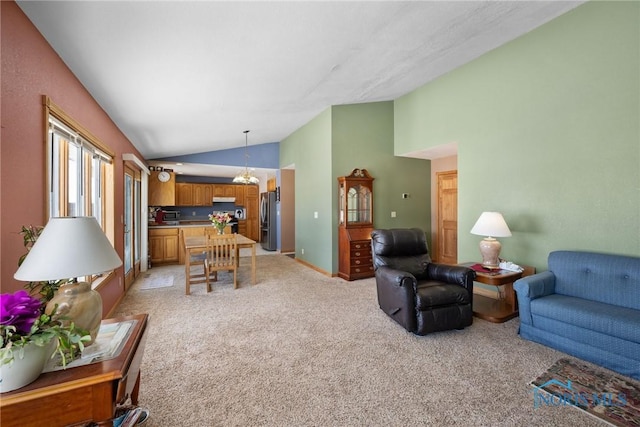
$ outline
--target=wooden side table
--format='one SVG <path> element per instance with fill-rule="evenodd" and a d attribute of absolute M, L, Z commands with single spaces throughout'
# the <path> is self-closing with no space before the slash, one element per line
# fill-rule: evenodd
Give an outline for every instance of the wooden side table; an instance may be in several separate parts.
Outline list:
<path fill-rule="evenodd" d="M 495 323 L 502 323 L 518 316 L 519 314 L 517 299 L 513 287 L 513 283 L 518 279 L 535 273 L 535 268 L 530 266 L 522 266 L 524 272 L 514 272 L 506 270 L 498 270 L 494 272 L 482 272 L 476 271 L 476 281 L 481 283 L 498 287 L 501 299 L 494 299 L 483 295 L 473 294 L 473 312 L 476 317 Z M 464 263 L 463 266 L 470 267 L 476 263 Z"/>
<path fill-rule="evenodd" d="M 130 396 L 133 404 L 137 404 L 140 378 L 140 369 L 146 337 L 148 314 L 103 320 L 103 324 L 132 320 L 136 321 L 119 355 L 111 359 L 82 366 L 44 373 L 34 382 L 20 389 L 0 394 L 0 417 L 3 427 L 22 426 L 68 426 L 92 422 L 111 427 L 117 404 L 124 403 Z"/>

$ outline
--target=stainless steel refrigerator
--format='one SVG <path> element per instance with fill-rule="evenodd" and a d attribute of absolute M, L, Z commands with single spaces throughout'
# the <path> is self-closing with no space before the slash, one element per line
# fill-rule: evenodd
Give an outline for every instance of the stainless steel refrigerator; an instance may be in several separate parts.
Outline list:
<path fill-rule="evenodd" d="M 266 250 L 273 251 L 277 250 L 277 217 L 276 196 L 276 192 L 273 191 L 260 194 L 260 218 L 261 240 L 261 246 Z"/>

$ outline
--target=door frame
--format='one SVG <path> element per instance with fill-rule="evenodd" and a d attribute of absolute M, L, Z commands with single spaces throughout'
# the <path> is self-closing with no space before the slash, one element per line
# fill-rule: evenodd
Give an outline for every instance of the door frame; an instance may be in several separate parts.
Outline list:
<path fill-rule="evenodd" d="M 130 222 L 125 210 L 127 193 L 126 188 L 123 189 L 123 213 L 122 217 L 123 223 L 123 258 L 127 252 L 125 249 L 129 239 L 127 239 L 127 228 L 130 232 L 131 248 L 130 252 L 131 260 L 131 270 L 127 271 L 124 268 L 127 264 L 127 260 L 123 259 L 123 268 L 125 286 L 125 291 L 128 290 L 140 273 L 140 258 L 136 259 L 136 247 L 140 247 L 140 210 L 141 202 L 140 197 L 141 193 L 140 176 L 140 171 L 125 164 L 123 174 L 123 186 L 126 187 L 127 183 L 127 176 L 131 177 L 131 183 L 132 187 L 130 204 L 132 220 Z"/>

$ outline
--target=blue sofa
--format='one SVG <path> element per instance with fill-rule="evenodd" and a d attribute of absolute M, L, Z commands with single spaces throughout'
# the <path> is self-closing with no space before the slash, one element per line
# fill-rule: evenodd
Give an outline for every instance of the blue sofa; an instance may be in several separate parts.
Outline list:
<path fill-rule="evenodd" d="M 573 251 L 554 251 L 548 257 L 548 271 L 518 279 L 514 285 L 519 303 L 520 323 L 519 335 L 523 338 L 537 342 L 618 372 L 636 379 L 640 379 L 640 258 L 625 256 Z"/>

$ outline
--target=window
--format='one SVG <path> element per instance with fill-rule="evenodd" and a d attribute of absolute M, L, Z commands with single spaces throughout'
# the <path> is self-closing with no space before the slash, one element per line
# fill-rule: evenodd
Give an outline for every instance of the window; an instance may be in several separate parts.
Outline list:
<path fill-rule="evenodd" d="M 51 166 L 49 176 L 49 217 L 68 216 L 94 216 L 104 229 L 105 225 L 103 220 L 104 204 L 103 197 L 105 186 L 106 169 L 111 167 L 112 162 L 111 157 L 100 150 L 58 120 L 53 116 L 49 116 L 49 160 Z"/>
<path fill-rule="evenodd" d="M 113 245 L 113 196 L 114 192 L 113 175 L 113 152 L 77 123 L 52 102 L 48 97 L 44 97 L 47 128 L 46 140 L 47 154 L 47 170 L 48 218 L 66 216 L 94 216 Z M 97 284 L 100 275 L 81 279 Z"/>

